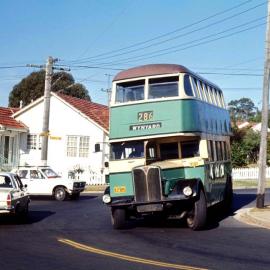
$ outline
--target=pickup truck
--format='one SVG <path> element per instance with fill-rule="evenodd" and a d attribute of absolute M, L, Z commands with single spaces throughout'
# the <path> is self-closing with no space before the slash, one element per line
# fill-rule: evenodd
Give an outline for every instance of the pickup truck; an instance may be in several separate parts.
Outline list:
<path fill-rule="evenodd" d="M 29 195 L 26 189 L 26 186 L 23 185 L 20 179 L 17 174 L 5 172 L 0 172 L 0 215 L 5 214 L 14 214 L 21 218 L 25 218 L 28 214 L 30 199 Z"/>
<path fill-rule="evenodd" d="M 65 200 L 68 196 L 73 199 L 79 199 L 80 193 L 84 190 L 86 182 L 73 179 L 67 179 L 63 178 L 56 173 L 51 167 L 47 166 L 24 166 L 16 169 L 15 171 L 19 176 L 24 184 L 26 184 L 28 188 L 28 192 L 32 195 L 52 195 L 56 200 L 61 201 Z"/>

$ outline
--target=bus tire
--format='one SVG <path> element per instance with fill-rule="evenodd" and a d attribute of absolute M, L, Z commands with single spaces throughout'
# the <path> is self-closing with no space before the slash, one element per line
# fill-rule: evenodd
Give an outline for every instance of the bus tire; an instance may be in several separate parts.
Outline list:
<path fill-rule="evenodd" d="M 205 225 L 206 224 L 207 212 L 206 200 L 204 192 L 201 189 L 199 199 L 194 203 L 193 208 L 188 214 L 187 217 L 187 226 L 193 230 L 198 230 L 202 229 Z"/>
<path fill-rule="evenodd" d="M 113 209 L 112 207 L 111 218 L 111 220 L 113 228 L 116 229 L 123 229 L 126 225 L 126 221 L 127 219 L 126 214 L 126 210 L 122 208 L 117 208 Z"/>

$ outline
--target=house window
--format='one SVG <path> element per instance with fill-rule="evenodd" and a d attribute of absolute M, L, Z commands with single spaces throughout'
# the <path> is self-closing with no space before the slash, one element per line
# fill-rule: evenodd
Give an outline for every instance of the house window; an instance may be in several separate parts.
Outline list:
<path fill-rule="evenodd" d="M 77 155 L 77 136 L 68 136 L 67 139 L 67 156 L 70 157 L 76 157 Z"/>
<path fill-rule="evenodd" d="M 27 149 L 37 149 L 37 135 L 33 134 L 28 134 L 27 137 Z"/>
<path fill-rule="evenodd" d="M 90 140 L 89 136 L 67 136 L 67 156 L 70 157 L 88 157 L 89 155 L 89 144 Z"/>
<path fill-rule="evenodd" d="M 88 157 L 89 153 L 89 137 L 87 136 L 82 136 L 81 138 L 80 136 L 79 145 L 79 157 Z"/>

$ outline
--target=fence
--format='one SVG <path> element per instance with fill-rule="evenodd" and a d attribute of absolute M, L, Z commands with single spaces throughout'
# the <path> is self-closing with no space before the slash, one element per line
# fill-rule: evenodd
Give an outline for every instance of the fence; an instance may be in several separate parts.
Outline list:
<path fill-rule="evenodd" d="M 85 171 L 80 173 L 78 172 L 74 173 L 74 172 L 68 174 L 68 177 L 71 178 L 75 179 L 80 180 L 86 181 L 86 184 L 89 185 L 104 185 L 105 183 L 105 175 L 103 175 L 100 173 L 99 173 L 92 171 Z"/>
<path fill-rule="evenodd" d="M 234 168 L 232 171 L 232 176 L 233 180 L 251 179 L 258 179 L 259 169 L 260 168 Z M 270 178 L 270 167 L 267 167 L 266 172 L 266 178 Z"/>

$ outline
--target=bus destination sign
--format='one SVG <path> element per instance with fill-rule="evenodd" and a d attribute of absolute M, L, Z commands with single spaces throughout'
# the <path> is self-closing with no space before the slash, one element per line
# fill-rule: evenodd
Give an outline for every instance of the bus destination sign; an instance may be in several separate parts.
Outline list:
<path fill-rule="evenodd" d="M 130 131 L 148 130 L 153 129 L 161 128 L 162 127 L 162 123 L 160 122 L 156 122 L 154 123 L 144 124 L 132 125 L 129 127 Z"/>

